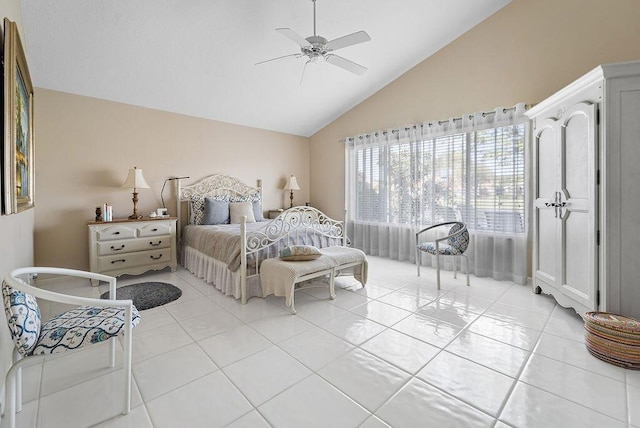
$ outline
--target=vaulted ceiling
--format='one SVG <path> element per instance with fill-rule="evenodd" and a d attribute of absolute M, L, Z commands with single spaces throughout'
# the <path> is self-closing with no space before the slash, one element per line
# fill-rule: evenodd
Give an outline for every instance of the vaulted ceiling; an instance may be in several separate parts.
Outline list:
<path fill-rule="evenodd" d="M 317 0 L 317 33 L 329 40 L 361 30 L 370 34 L 371 41 L 344 48 L 335 53 L 368 68 L 364 75 L 358 76 L 321 60 L 309 65 L 301 82 L 305 58 L 291 57 L 255 66 L 255 62 L 299 52 L 300 47 L 274 29 L 287 26 L 305 38 L 313 34 L 313 1 L 307 0 L 21 0 L 24 28 L 23 39 L 34 86 L 189 115 L 304 136 L 310 136 L 438 50 L 506 5 L 512 0 Z"/>

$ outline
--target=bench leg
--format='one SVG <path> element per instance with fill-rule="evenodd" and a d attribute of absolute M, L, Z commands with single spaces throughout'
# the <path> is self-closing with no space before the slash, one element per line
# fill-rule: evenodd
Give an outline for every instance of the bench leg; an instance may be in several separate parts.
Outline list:
<path fill-rule="evenodd" d="M 285 303 L 285 305 L 291 309 L 292 314 L 296 314 L 297 312 L 295 308 L 294 298 L 295 294 L 295 287 L 296 283 L 294 283 L 291 289 L 291 293 L 289 298 Z"/>
<path fill-rule="evenodd" d="M 332 269 L 330 274 L 329 275 L 329 290 L 330 300 L 334 300 L 336 296 L 335 291 L 334 283 L 335 275 L 335 269 Z"/>

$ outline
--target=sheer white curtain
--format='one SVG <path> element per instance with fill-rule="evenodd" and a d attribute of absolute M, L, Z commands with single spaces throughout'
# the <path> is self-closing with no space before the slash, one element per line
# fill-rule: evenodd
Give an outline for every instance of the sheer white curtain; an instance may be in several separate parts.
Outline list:
<path fill-rule="evenodd" d="M 470 258 L 470 271 L 477 276 L 490 276 L 496 279 L 527 283 L 528 196 L 525 151 L 528 128 L 523 103 L 511 108 L 498 108 L 491 112 L 482 112 L 438 122 L 428 122 L 396 130 L 381 131 L 346 138 L 346 197 L 348 232 L 353 245 L 369 254 L 415 262 L 415 232 L 423 227 L 444 221 L 463 220 L 470 230 L 471 240 L 467 254 Z M 422 263 L 428 266 L 436 263 L 431 257 L 424 257 Z M 444 268 L 452 269 L 450 258 L 444 258 L 450 262 Z"/>

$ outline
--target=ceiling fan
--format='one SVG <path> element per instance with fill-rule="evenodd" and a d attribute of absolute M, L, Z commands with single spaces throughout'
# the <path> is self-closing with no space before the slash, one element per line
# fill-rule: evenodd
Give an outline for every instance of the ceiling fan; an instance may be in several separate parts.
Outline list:
<path fill-rule="evenodd" d="M 364 74 L 368 68 L 342 57 L 332 53 L 336 50 L 371 40 L 370 36 L 364 31 L 360 31 L 334 39 L 330 41 L 321 36 L 317 35 L 316 28 L 316 0 L 312 0 L 313 4 L 313 24 L 314 32 L 312 36 L 304 38 L 290 28 L 277 28 L 276 31 L 288 38 L 300 46 L 300 52 L 270 59 L 256 63 L 257 65 L 272 61 L 290 57 L 300 58 L 305 56 L 309 58 L 304 65 L 302 77 L 304 77 L 304 72 L 308 64 L 316 62 L 320 59 L 324 59 L 327 62 L 350 72 L 360 75 Z"/>

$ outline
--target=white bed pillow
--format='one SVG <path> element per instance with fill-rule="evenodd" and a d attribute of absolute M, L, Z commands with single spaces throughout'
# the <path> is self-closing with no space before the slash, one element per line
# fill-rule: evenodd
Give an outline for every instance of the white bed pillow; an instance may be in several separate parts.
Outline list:
<path fill-rule="evenodd" d="M 229 204 L 230 220 L 230 224 L 237 224 L 241 223 L 242 216 L 247 216 L 247 223 L 252 223 L 256 221 L 255 219 L 252 202 L 232 202 Z"/>

